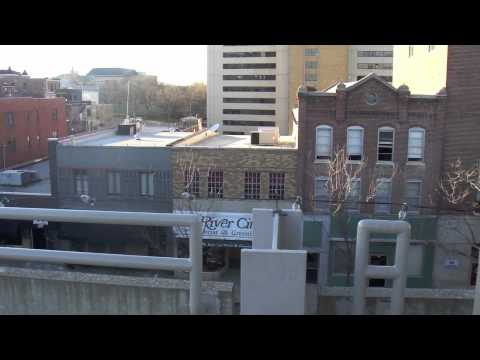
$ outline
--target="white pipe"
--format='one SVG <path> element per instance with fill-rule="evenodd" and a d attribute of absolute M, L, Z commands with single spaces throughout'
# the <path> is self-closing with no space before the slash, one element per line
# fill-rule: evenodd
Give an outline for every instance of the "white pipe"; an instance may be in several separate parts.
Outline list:
<path fill-rule="evenodd" d="M 279 215 L 278 213 L 274 213 L 273 220 L 272 243 L 272 249 L 274 250 L 278 250 L 278 242 L 279 222 Z"/>
<path fill-rule="evenodd" d="M 0 258 L 9 260 L 30 261 L 34 261 L 65 264 L 72 264 L 111 267 L 116 267 L 136 269 L 155 270 L 159 269 L 189 271 L 193 268 L 190 259 L 186 258 L 180 258 L 158 257 L 130 255 L 83 252 L 31 249 L 20 248 L 0 247 Z"/>
<path fill-rule="evenodd" d="M 367 280 L 370 278 L 393 279 L 390 314 L 402 314 L 404 309 L 404 291 L 406 286 L 407 274 L 407 260 L 411 228 L 409 223 L 405 221 L 377 220 L 372 220 L 366 219 L 359 222 L 357 228 L 357 235 L 355 259 L 353 302 L 353 313 L 359 315 L 364 314 L 366 302 Z M 378 266 L 368 265 L 370 236 L 372 233 L 397 234 L 396 244 L 395 261 L 394 266 Z"/>

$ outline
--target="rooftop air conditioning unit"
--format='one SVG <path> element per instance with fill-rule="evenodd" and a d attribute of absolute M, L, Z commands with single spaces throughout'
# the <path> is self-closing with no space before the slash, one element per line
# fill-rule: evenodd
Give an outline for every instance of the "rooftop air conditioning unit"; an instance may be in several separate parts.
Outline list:
<path fill-rule="evenodd" d="M 30 184 L 36 181 L 40 180 L 37 172 L 30 170 L 8 170 L 0 172 L 0 185 L 15 186 L 25 186 Z"/>
<path fill-rule="evenodd" d="M 259 145 L 274 145 L 278 144 L 279 136 L 279 128 L 277 127 L 263 127 L 265 128 L 260 128 L 258 129 L 259 139 Z"/>

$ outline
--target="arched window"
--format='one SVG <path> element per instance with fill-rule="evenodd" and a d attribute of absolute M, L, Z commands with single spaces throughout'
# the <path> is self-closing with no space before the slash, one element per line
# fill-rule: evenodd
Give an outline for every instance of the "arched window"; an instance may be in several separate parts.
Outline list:
<path fill-rule="evenodd" d="M 351 126 L 347 128 L 347 150 L 348 160 L 363 160 L 363 141 L 364 129 L 359 126 Z"/>
<path fill-rule="evenodd" d="M 415 127 L 409 129 L 408 146 L 408 161 L 415 162 L 419 162 L 424 160 L 424 153 L 425 135 L 425 131 L 423 128 Z"/>
<path fill-rule="evenodd" d="M 380 161 L 384 161 L 389 162 L 393 161 L 394 139 L 394 128 L 388 127 L 381 127 L 378 131 L 378 143 L 377 147 L 378 151 L 377 160 Z"/>
<path fill-rule="evenodd" d="M 316 148 L 315 159 L 330 159 L 332 151 L 332 136 L 333 130 L 331 126 L 321 125 L 316 127 Z"/>

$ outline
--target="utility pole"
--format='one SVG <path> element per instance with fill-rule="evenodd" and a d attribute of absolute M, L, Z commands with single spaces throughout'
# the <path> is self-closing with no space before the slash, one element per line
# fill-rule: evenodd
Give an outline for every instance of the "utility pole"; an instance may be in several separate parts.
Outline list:
<path fill-rule="evenodd" d="M 129 117 L 129 104 L 130 88 L 130 81 L 128 81 L 127 86 L 127 96 L 126 113 L 126 118 L 128 121 Z"/>

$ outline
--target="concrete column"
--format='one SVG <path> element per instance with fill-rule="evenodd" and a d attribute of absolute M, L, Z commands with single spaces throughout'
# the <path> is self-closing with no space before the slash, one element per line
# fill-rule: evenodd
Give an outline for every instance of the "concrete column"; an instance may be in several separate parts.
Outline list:
<path fill-rule="evenodd" d="M 245 315 L 305 315 L 306 268 L 306 251 L 300 250 L 278 250 L 256 249 L 242 249 L 241 256 L 241 305 L 240 314 Z"/>

